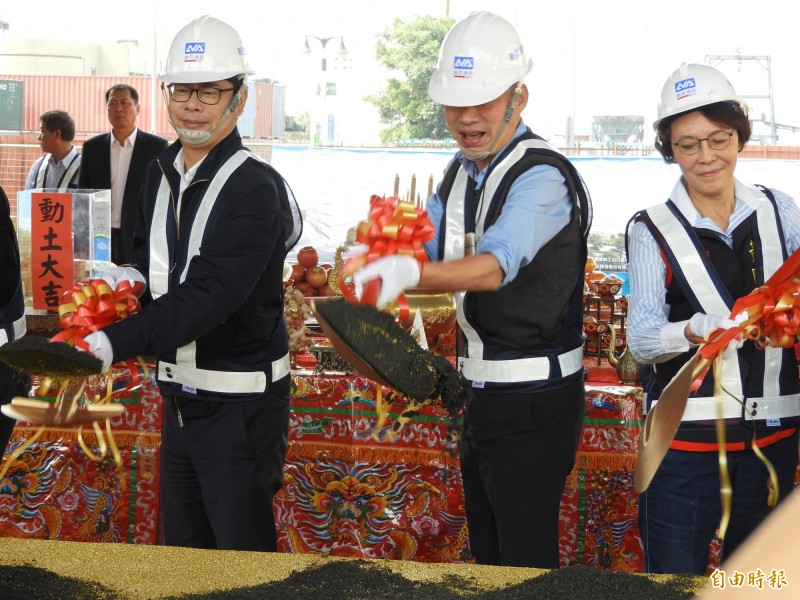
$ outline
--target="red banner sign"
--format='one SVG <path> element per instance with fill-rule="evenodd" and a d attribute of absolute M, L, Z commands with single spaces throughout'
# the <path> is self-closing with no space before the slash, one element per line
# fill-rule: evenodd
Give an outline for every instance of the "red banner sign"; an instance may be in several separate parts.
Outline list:
<path fill-rule="evenodd" d="M 33 300 L 34 309 L 57 310 L 63 292 L 73 287 L 72 193 L 33 193 L 31 199 L 31 272 Z"/>

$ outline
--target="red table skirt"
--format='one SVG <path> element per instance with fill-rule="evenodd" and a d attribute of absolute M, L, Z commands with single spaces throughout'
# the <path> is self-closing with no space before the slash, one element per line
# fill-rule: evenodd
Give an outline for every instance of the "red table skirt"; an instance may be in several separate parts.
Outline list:
<path fill-rule="evenodd" d="M 455 437 L 443 410 L 428 406 L 390 439 L 379 441 L 373 436 L 377 387 L 362 376 L 297 371 L 293 374 L 292 412 L 283 488 L 274 502 L 280 550 L 375 558 L 396 558 L 430 562 L 461 562 L 469 560 L 463 493 Z M 74 541 L 101 541 L 153 544 L 158 542 L 158 468 L 161 422 L 161 399 L 151 374 L 140 389 L 121 395 L 127 410 L 111 421 L 113 437 L 121 452 L 121 471 L 110 454 L 92 461 L 79 446 L 77 429 L 49 429 L 14 461 L 0 485 L 0 535 Z M 569 477 L 562 503 L 561 528 L 561 564 L 581 563 L 628 572 L 641 570 L 641 550 L 636 524 L 636 498 L 632 491 L 632 477 L 641 418 L 641 392 L 637 387 L 589 386 L 585 422 L 575 469 Z M 22 422 L 15 429 L 6 458 L 39 428 Z M 84 427 L 81 434 L 93 453 L 100 453 L 92 427 Z"/>
<path fill-rule="evenodd" d="M 121 470 L 114 458 L 104 424 L 101 423 L 101 441 L 108 445 L 104 455 L 91 424 L 82 429 L 47 427 L 34 443 L 14 460 L 0 484 L 0 536 L 91 542 L 120 542 L 154 544 L 158 540 L 159 452 L 161 433 L 161 398 L 151 374 L 138 389 L 115 394 L 118 402 L 125 404 L 125 411 L 110 421 L 113 442 L 119 449 Z M 41 428 L 37 425 L 19 422 L 13 431 L 11 442 L 6 450 L 5 461 L 10 460 L 14 451 Z M 91 459 L 79 445 L 79 435 L 95 457 Z M 104 389 L 105 377 L 97 377 L 97 391 Z"/>

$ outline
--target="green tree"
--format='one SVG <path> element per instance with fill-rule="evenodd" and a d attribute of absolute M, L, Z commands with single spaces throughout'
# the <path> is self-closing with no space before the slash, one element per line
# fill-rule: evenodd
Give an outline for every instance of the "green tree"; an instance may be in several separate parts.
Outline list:
<path fill-rule="evenodd" d="M 407 22 L 396 18 L 391 28 L 378 35 L 376 47 L 376 57 L 386 68 L 398 73 L 398 77 L 391 77 L 384 92 L 365 98 L 378 109 L 381 122 L 389 127 L 381 131 L 381 138 L 384 143 L 400 138 L 422 138 L 443 139 L 450 136 L 443 115 L 442 107 L 429 98 L 427 91 L 430 77 L 436 64 L 440 45 L 447 32 L 454 23 L 454 19 L 415 15 L 413 20 Z"/>

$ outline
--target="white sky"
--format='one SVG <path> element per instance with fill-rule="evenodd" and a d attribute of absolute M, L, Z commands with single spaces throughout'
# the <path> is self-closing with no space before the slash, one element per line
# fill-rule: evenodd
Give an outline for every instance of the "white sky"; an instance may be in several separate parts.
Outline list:
<path fill-rule="evenodd" d="M 533 130 L 547 137 L 565 133 L 567 118 L 573 116 L 577 134 L 589 134 L 593 115 L 644 115 L 647 142 L 663 82 L 681 62 L 705 62 L 706 55 L 770 56 L 775 122 L 800 127 L 800 37 L 797 33 L 800 15 L 797 0 L 673 0 L 666 2 L 623 0 L 407 0 L 396 2 L 377 0 L 197 1 L 187 3 L 151 0 L 123 4 L 93 0 L 70 3 L 42 0 L 32 3 L 3 0 L 0 15 L 9 25 L 8 36 L 93 40 L 111 43 L 127 37 L 149 42 L 156 32 L 158 60 L 162 62 L 166 46 L 181 26 L 205 13 L 229 22 L 241 32 L 257 77 L 269 77 L 285 84 L 288 114 L 308 110 L 313 82 L 319 82 L 319 52 L 312 59 L 300 53 L 305 35 L 344 37 L 353 69 L 337 74 L 338 105 L 334 106 L 352 128 L 361 120 L 366 130 L 378 128 L 373 114 L 360 103 L 361 97 L 380 91 L 385 75 L 373 60 L 376 35 L 391 25 L 393 18 L 409 19 L 415 14 L 450 15 L 458 19 L 473 10 L 487 8 L 515 22 L 535 67 L 527 81 L 531 95 L 524 119 Z M 742 96 L 769 95 L 766 63 L 725 61 L 719 65 Z M 766 100 L 752 99 L 752 113 L 769 117 L 770 108 Z M 800 144 L 800 135 L 778 129 L 779 144 Z"/>

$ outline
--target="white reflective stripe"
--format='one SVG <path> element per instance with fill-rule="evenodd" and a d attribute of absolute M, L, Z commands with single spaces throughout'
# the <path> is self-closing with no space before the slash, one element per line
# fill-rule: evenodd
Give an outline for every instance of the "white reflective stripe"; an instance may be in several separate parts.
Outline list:
<path fill-rule="evenodd" d="M 180 277 L 180 282 L 184 282 L 192 258 L 198 256 L 209 216 L 218 198 L 220 191 L 235 170 L 250 156 L 246 150 L 239 150 L 223 164 L 215 174 L 204 194 L 196 215 L 193 221 L 189 239 L 187 255 L 185 265 Z"/>
<path fill-rule="evenodd" d="M 467 186 L 468 176 L 463 168 L 460 168 L 457 174 L 447 200 L 444 228 L 444 250 L 443 261 L 459 259 L 465 256 L 465 197 Z"/>
<path fill-rule="evenodd" d="M 14 321 L 13 326 L 14 334 L 15 338 L 13 339 L 18 339 L 22 337 L 26 334 L 26 319 L 24 315 L 22 317 Z"/>
<path fill-rule="evenodd" d="M 47 153 L 42 157 L 37 173 L 35 187 L 38 188 L 44 188 L 45 179 L 47 170 L 47 165 L 50 155 L 51 154 Z"/>
<path fill-rule="evenodd" d="M 156 299 L 168 291 L 169 263 L 169 254 L 167 238 L 167 225 L 170 203 L 171 190 L 166 177 L 163 174 L 155 203 L 153 217 L 151 221 L 149 273 L 149 285 L 152 297 Z"/>
<path fill-rule="evenodd" d="M 573 350 L 562 354 L 558 356 L 562 376 L 570 375 L 583 369 L 583 347 L 581 346 Z"/>
<path fill-rule="evenodd" d="M 272 362 L 272 382 L 277 381 L 288 375 L 291 371 L 291 365 L 289 353 L 287 352 L 285 356 Z"/>
<path fill-rule="evenodd" d="M 515 383 L 519 382 L 547 380 L 550 375 L 550 360 L 546 357 L 539 357 L 502 361 L 492 361 L 458 357 L 458 368 L 469 381 L 481 381 L 503 383 Z M 583 348 L 579 347 L 558 356 L 563 376 L 571 375 L 583 368 Z"/>
<path fill-rule="evenodd" d="M 730 310 L 716 288 L 693 242 L 689 232 L 685 229 L 678 219 L 664 203 L 646 210 L 648 214 L 665 239 L 667 244 L 674 252 L 681 271 L 687 280 L 691 282 L 692 288 L 705 313 L 726 316 L 730 315 Z M 738 360 L 738 356 L 735 352 L 731 357 L 723 361 L 722 370 L 722 385 L 735 397 L 743 397 Z M 687 193 L 680 181 L 673 191 L 673 195 Z"/>
<path fill-rule="evenodd" d="M 81 162 L 81 154 L 75 156 L 56 186 L 59 192 L 67 192 L 71 180 L 79 169 Z M 43 156 L 38 170 L 35 185 L 38 188 L 44 188 L 46 183 L 45 179 L 48 167 L 49 158 L 52 156 L 48 153 Z"/>
<path fill-rule="evenodd" d="M 762 263 L 765 281 L 783 264 L 783 250 L 778 228 L 778 221 L 779 217 L 774 206 L 759 188 L 750 188 L 753 193 L 757 195 L 758 202 L 756 211 L 759 237 L 761 244 Z M 765 397 L 775 397 L 780 395 L 780 373 L 782 365 L 782 349 L 768 346 L 765 350 L 764 361 L 763 387 L 762 392 Z"/>
<path fill-rule="evenodd" d="M 762 393 L 767 397 L 773 397 L 780 396 L 780 373 L 783 362 L 783 348 L 777 348 L 768 346 L 763 349 L 764 357 L 764 377 Z"/>
<path fill-rule="evenodd" d="M 759 420 L 791 417 L 800 415 L 800 394 L 792 394 L 783 396 L 751 398 L 747 400 L 747 409 L 744 414 L 744 418 L 748 420 Z M 713 397 L 690 397 L 683 414 L 682 421 L 699 421 L 712 420 L 718 418 L 717 399 Z M 738 401 L 725 394 L 722 399 L 723 405 L 722 417 L 726 419 L 739 418 L 743 416 L 743 408 Z M 658 400 L 654 400 L 650 409 L 657 404 Z M 756 414 L 750 414 L 754 410 Z"/>
<path fill-rule="evenodd" d="M 466 340 L 467 348 L 467 352 L 472 359 L 482 359 L 484 346 L 482 340 L 477 332 L 467 320 L 463 309 L 465 296 L 466 292 L 460 291 L 454 293 L 454 298 L 456 302 L 457 310 L 457 322 Z"/>
<path fill-rule="evenodd" d="M 464 169 L 460 167 L 447 200 L 444 230 L 445 241 L 443 261 L 456 260 L 464 257 L 465 251 L 465 196 L 467 188 L 468 175 Z M 483 344 L 478 334 L 467 321 L 463 309 L 465 292 L 457 290 L 454 294 L 457 308 L 457 321 L 466 338 L 470 355 L 480 358 L 483 352 Z"/>
<path fill-rule="evenodd" d="M 172 382 L 188 386 L 194 389 L 220 393 L 263 393 L 266 389 L 267 384 L 266 375 L 262 372 L 240 372 L 207 370 L 186 366 L 181 366 L 161 361 L 159 365 L 159 381 Z"/>
<path fill-rule="evenodd" d="M 497 188 L 503 179 L 504 174 L 523 157 L 528 149 L 543 149 L 557 152 L 548 144 L 542 140 L 534 139 L 520 141 L 506 157 L 492 169 L 492 177 L 484 178 L 484 187 L 482 195 L 486 201 L 480 203 L 480 213 L 476 215 L 476 238 L 480 239 L 484 232 L 484 225 L 488 210 L 494 198 Z"/>
<path fill-rule="evenodd" d="M 71 180 L 76 173 L 79 169 L 81 162 L 81 155 L 77 155 L 70 164 L 61 179 L 59 183 L 59 192 L 67 192 Z"/>
<path fill-rule="evenodd" d="M 185 265 L 179 280 L 181 282 L 185 281 L 189 265 L 192 259 L 200 253 L 200 248 L 209 216 L 219 196 L 219 192 L 230 176 L 248 157 L 248 152 L 239 150 L 235 155 L 228 159 L 215 175 L 204 194 L 191 228 Z M 196 368 L 196 345 L 194 341 L 176 350 L 176 363 L 182 367 Z"/>
<path fill-rule="evenodd" d="M 12 322 L 13 337 L 10 341 L 5 328 L 0 328 L 0 346 L 1 346 L 9 342 L 20 338 L 24 336 L 26 332 L 26 320 L 24 316 Z"/>
<path fill-rule="evenodd" d="M 465 215 L 468 174 L 462 166 L 457 173 L 447 200 L 444 230 L 445 239 L 443 261 L 464 258 Z M 475 230 L 475 246 L 479 243 L 483 235 L 486 216 L 498 186 L 508 171 L 512 167 L 523 157 L 527 150 L 533 148 L 556 151 L 543 140 L 522 140 L 515 147 L 502 161 L 493 167 L 490 175 L 484 178 L 484 197 L 488 200 L 481 203 L 480 212 L 476 217 Z M 457 304 L 457 321 L 466 339 L 470 360 L 482 360 L 484 345 L 476 330 L 468 323 L 463 310 L 465 292 L 456 292 L 454 296 Z M 536 379 L 527 377 L 522 379 L 513 379 L 507 381 L 528 381 Z M 485 379 L 489 381 L 505 381 L 502 379 Z M 468 379 L 481 380 L 480 376 Z M 498 361 L 487 361 L 494 364 Z M 549 373 L 549 363 L 547 367 Z"/>
<path fill-rule="evenodd" d="M 668 246 L 673 250 L 680 265 L 681 272 L 685 274 L 686 280 L 691 282 L 692 287 L 706 314 L 713 314 L 726 316 L 731 312 L 716 289 L 710 275 L 694 245 L 690 234 L 668 207 L 666 203 L 646 209 L 654 224 L 662 233 Z"/>
<path fill-rule="evenodd" d="M 151 252 L 150 265 L 150 285 L 151 293 L 155 299 L 168 291 L 169 279 L 169 256 L 166 226 L 170 204 L 171 191 L 166 176 L 162 176 L 157 196 L 151 228 L 150 243 Z M 226 183 L 230 176 L 251 154 L 245 150 L 239 150 L 216 173 L 204 194 L 191 228 L 185 265 L 179 280 L 184 282 L 191 259 L 198 254 L 208 219 L 222 187 Z"/>
<path fill-rule="evenodd" d="M 196 367 L 196 342 L 193 341 L 183 346 L 178 348 L 176 352 L 176 363 L 181 366 Z"/>
<path fill-rule="evenodd" d="M 186 385 L 196 389 L 220 393 L 263 393 L 267 388 L 267 380 L 263 371 L 247 372 L 217 371 L 200 369 L 159 361 L 159 380 Z M 290 373 L 290 359 L 288 353 L 271 363 L 271 374 L 273 382 L 281 379 Z"/>

